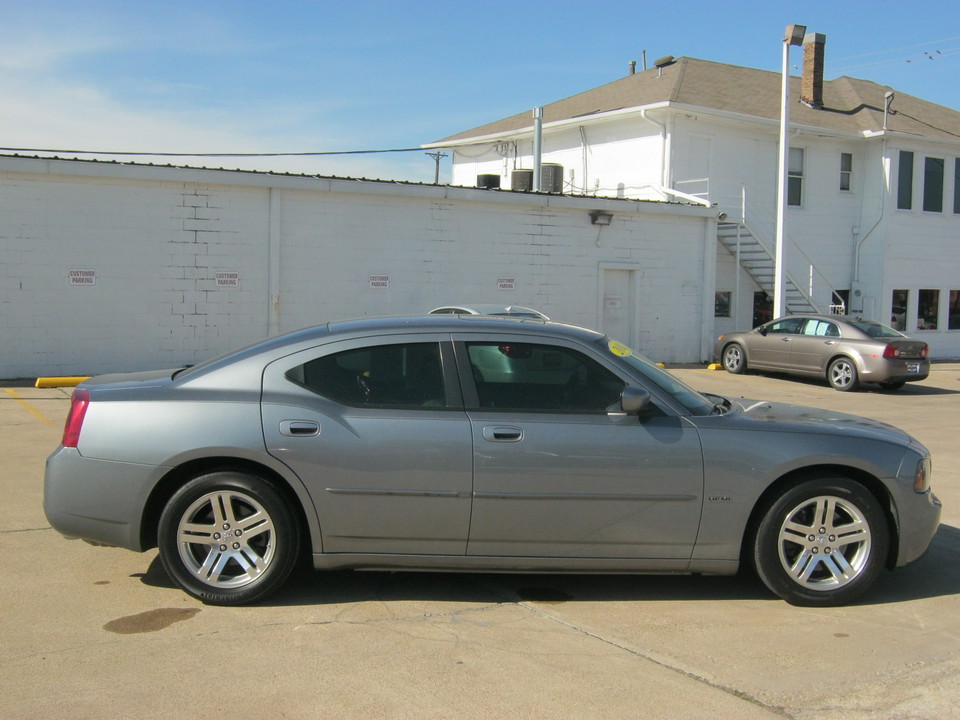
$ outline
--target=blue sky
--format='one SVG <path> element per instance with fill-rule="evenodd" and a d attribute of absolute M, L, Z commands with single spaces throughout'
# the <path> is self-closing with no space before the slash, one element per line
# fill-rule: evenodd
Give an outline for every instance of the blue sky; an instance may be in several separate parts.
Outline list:
<path fill-rule="evenodd" d="M 863 78 L 960 110 L 960 4 L 957 0 L 792 2 L 786 1 L 604 1 L 461 2 L 356 0 L 348 2 L 277 0 L 268 3 L 218 0 L 0 0 L 0 146 L 6 148 L 211 153 L 323 152 L 410 148 L 595 87 L 626 75 L 631 60 L 687 56 L 780 72 L 783 27 L 794 22 L 826 35 L 826 79 L 844 75 Z M 259 159 L 140 158 L 144 161 L 432 182 L 434 161 L 421 151 L 401 154 Z M 796 48 L 791 62 L 800 65 L 801 50 Z"/>

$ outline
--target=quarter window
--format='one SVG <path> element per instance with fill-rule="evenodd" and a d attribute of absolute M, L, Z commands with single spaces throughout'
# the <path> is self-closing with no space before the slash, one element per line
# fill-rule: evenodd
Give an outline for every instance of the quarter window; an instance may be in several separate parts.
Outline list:
<path fill-rule="evenodd" d="M 852 169 L 853 157 L 852 153 L 840 153 L 840 191 L 850 191 L 851 189 Z"/>
<path fill-rule="evenodd" d="M 577 351 L 559 346 L 519 343 L 474 342 L 466 345 L 480 407 L 484 409 L 549 412 L 604 413 L 618 403 L 625 383 L 597 362 Z"/>
<path fill-rule="evenodd" d="M 440 349 L 438 343 L 412 343 L 358 348 L 318 358 L 287 372 L 288 379 L 338 403 L 362 407 L 412 408 L 443 407 L 446 403 Z"/>

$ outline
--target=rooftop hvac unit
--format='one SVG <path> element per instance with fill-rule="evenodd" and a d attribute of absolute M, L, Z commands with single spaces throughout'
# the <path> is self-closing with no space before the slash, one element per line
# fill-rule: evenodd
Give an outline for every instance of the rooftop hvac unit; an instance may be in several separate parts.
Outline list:
<path fill-rule="evenodd" d="M 479 174 L 477 177 L 477 187 L 485 189 L 500 189 L 500 174 Z"/>
<path fill-rule="evenodd" d="M 533 169 L 518 169 L 511 172 L 511 189 L 515 191 L 526 192 L 531 192 L 533 188 Z"/>
<path fill-rule="evenodd" d="M 551 193 L 563 193 L 563 168 L 562 164 L 548 163 L 541 164 L 541 191 Z"/>

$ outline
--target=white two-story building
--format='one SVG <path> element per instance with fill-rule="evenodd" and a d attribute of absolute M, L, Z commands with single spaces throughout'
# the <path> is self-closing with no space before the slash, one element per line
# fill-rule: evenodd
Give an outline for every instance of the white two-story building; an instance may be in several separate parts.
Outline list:
<path fill-rule="evenodd" d="M 788 188 L 783 259 L 788 313 L 843 310 L 883 321 L 929 342 L 934 357 L 960 357 L 960 113 L 865 80 L 846 77 L 823 81 L 824 35 L 810 34 L 805 38 L 803 77 L 791 77 Z M 770 317 L 773 278 L 781 85 L 781 74 L 684 57 L 659 60 L 656 67 L 542 107 L 541 191 L 579 195 L 686 201 L 714 207 L 720 219 L 718 227 L 715 331 L 746 328 Z M 453 184 L 530 192 L 534 162 L 534 113 L 527 111 L 429 144 L 453 153 Z"/>

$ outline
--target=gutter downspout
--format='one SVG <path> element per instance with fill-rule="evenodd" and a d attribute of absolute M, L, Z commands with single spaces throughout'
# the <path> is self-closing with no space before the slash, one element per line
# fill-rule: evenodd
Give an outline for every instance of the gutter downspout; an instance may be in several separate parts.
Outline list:
<path fill-rule="evenodd" d="M 543 107 L 537 107 L 533 109 L 534 127 L 533 150 L 533 169 L 532 192 L 541 192 L 542 152 L 542 129 Z"/>
<path fill-rule="evenodd" d="M 886 133 L 884 133 L 881 148 L 882 180 L 884 187 L 880 195 L 881 202 L 879 216 L 875 222 L 867 232 L 861 236 L 854 246 L 854 254 L 853 283 L 858 284 L 860 281 L 860 256 L 861 248 L 866 241 L 877 228 L 885 219 L 885 204 L 886 196 L 890 190 L 889 165 L 889 159 L 887 155 L 887 140 Z M 863 197 L 861 197 L 861 206 L 862 208 Z"/>
<path fill-rule="evenodd" d="M 268 298 L 267 321 L 267 336 L 271 337 L 280 333 L 281 307 L 280 293 L 281 289 L 280 267 L 281 257 L 280 216 L 281 210 L 280 191 L 277 187 L 270 188 L 269 203 L 268 265 Z"/>
<path fill-rule="evenodd" d="M 667 131 L 666 124 L 658 122 L 649 117 L 647 108 L 642 108 L 640 112 L 640 117 L 644 120 L 657 127 L 660 133 L 661 143 L 661 154 L 660 187 L 669 187 L 666 181 L 667 155 Z"/>

